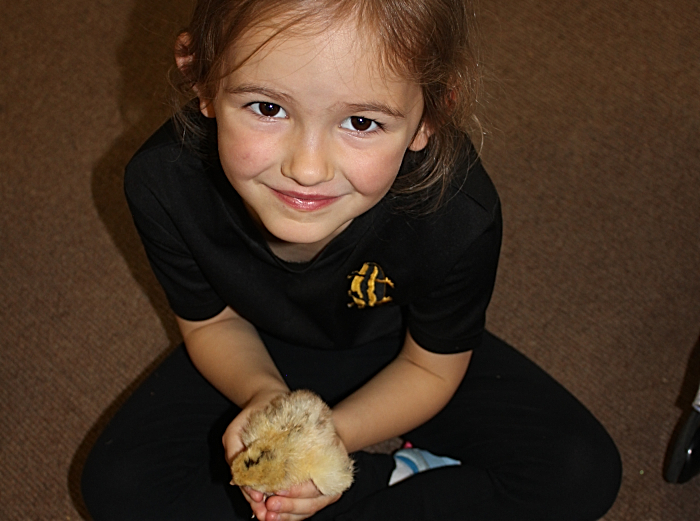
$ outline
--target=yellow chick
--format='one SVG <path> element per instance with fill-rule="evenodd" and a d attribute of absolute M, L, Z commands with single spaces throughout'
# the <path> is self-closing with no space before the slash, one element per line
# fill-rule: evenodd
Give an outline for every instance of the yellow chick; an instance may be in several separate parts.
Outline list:
<path fill-rule="evenodd" d="M 296 484 L 311 480 L 323 495 L 334 495 L 346 491 L 353 482 L 354 465 L 337 435 L 331 417 L 331 410 L 316 394 L 306 390 L 298 390 L 276 398 L 262 410 L 254 412 L 240 435 L 245 449 L 234 458 L 231 466 L 232 484 L 249 487 L 266 494 L 288 489 Z"/>

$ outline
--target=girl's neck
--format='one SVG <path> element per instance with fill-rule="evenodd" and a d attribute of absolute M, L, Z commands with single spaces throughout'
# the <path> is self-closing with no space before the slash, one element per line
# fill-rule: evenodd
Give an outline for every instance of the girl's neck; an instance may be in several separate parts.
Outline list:
<path fill-rule="evenodd" d="M 254 210 L 244 201 L 244 205 L 254 224 L 261 232 L 263 237 L 273 254 L 285 262 L 304 263 L 314 260 L 332 240 L 346 229 L 353 220 L 347 222 L 333 233 L 319 241 L 311 243 L 300 243 L 288 242 L 280 239 L 268 231 Z"/>
<path fill-rule="evenodd" d="M 263 230 L 263 234 L 270 249 L 277 257 L 287 262 L 303 263 L 312 261 L 323 250 L 330 240 L 326 241 L 322 244 L 317 243 L 307 244 L 291 243 L 280 240 Z"/>
<path fill-rule="evenodd" d="M 331 241 L 349 226 L 352 221 L 351 220 L 334 233 L 318 242 L 310 243 L 294 243 L 281 240 L 270 233 L 261 223 L 257 222 L 256 223 L 269 247 L 273 254 L 284 261 L 289 262 L 303 263 L 312 261 L 320 254 Z"/>

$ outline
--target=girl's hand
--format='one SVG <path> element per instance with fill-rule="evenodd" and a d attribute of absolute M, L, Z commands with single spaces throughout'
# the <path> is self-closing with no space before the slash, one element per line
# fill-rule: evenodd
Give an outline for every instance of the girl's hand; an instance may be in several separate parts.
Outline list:
<path fill-rule="evenodd" d="M 311 480 L 292 487 L 286 491 L 281 491 L 274 495 L 266 498 L 264 494 L 246 487 L 242 488 L 244 495 L 250 504 L 256 518 L 260 521 L 299 521 L 310 517 L 322 509 L 338 500 L 341 496 L 340 494 L 333 496 L 323 496 Z"/>
<path fill-rule="evenodd" d="M 259 393 L 250 400 L 250 401 L 228 426 L 222 437 L 222 442 L 225 449 L 225 457 L 229 467 L 236 455 L 244 449 L 244 446 L 240 436 L 242 429 L 247 425 L 248 419 L 251 413 L 264 407 L 276 397 L 285 392 L 284 390 L 272 390 Z"/>

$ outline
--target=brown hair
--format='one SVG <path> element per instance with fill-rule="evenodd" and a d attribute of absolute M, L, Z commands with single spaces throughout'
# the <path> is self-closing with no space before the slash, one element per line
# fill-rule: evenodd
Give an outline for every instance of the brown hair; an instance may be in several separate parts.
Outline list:
<path fill-rule="evenodd" d="M 188 37 L 177 39 L 176 56 L 191 58 L 175 83 L 177 90 L 192 100 L 178 112 L 177 118 L 183 129 L 203 137 L 205 131 L 192 114 L 198 110 L 197 96 L 205 103 L 215 98 L 219 83 L 231 71 L 226 59 L 228 49 L 249 29 L 262 26 L 268 21 L 276 21 L 275 35 L 291 30 L 308 30 L 313 26 L 320 32 L 331 24 L 353 19 L 358 29 L 358 36 L 365 36 L 366 42 L 374 46 L 382 63 L 392 72 L 420 85 L 424 100 L 423 122 L 431 132 L 428 144 L 422 152 L 407 152 L 406 160 L 390 192 L 394 199 L 429 201 L 430 210 L 437 208 L 453 176 L 454 167 L 471 148 L 468 131 L 473 121 L 480 81 L 474 22 L 475 12 L 469 0 L 198 0 L 190 25 L 186 30 Z M 244 63 L 249 56 L 236 62 Z"/>

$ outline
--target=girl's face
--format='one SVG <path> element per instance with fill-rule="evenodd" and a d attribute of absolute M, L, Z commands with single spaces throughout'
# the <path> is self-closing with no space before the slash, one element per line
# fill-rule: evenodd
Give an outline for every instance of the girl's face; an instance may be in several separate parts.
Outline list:
<path fill-rule="evenodd" d="M 219 157 L 227 178 L 243 199 L 252 217 L 265 231 L 274 252 L 293 251 L 296 245 L 312 257 L 357 217 L 378 203 L 392 186 L 406 150 L 420 150 L 427 144 L 428 132 L 419 126 L 423 109 L 422 93 L 418 85 L 384 71 L 378 60 L 352 31 L 341 27 L 315 36 L 279 36 L 223 80 L 213 102 L 201 107 L 205 116 L 217 118 Z M 259 30 L 241 39 L 232 50 L 232 56 L 247 56 L 271 35 L 269 31 Z"/>

